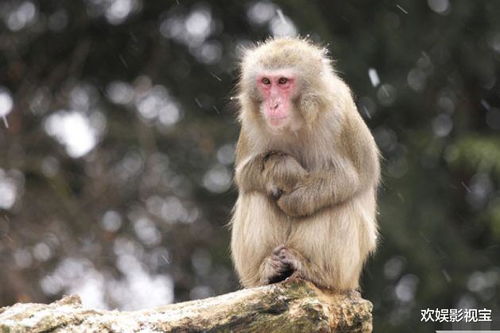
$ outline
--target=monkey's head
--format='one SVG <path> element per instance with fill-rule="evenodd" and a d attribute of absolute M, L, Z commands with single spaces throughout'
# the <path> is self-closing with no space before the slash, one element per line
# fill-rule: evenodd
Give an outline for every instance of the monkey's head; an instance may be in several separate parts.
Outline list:
<path fill-rule="evenodd" d="M 285 130 L 295 131 L 306 125 L 315 121 L 324 104 L 326 82 L 333 74 L 330 61 L 326 56 L 325 50 L 314 45 L 307 40 L 294 38 L 279 38 L 270 40 L 251 49 L 245 51 L 241 65 L 241 75 L 239 85 L 239 100 L 242 105 L 242 111 L 241 118 L 249 117 L 261 123 L 271 132 L 281 132 Z"/>

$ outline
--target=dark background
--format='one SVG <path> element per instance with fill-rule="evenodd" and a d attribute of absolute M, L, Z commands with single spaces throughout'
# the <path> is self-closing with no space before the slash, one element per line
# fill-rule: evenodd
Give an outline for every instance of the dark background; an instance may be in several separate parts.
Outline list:
<path fill-rule="evenodd" d="M 230 261 L 228 219 L 237 193 L 231 183 L 234 146 L 238 132 L 233 97 L 239 48 L 272 35 L 299 34 L 325 45 L 336 62 L 336 69 L 354 91 L 359 109 L 372 131 L 383 155 L 383 184 L 380 189 L 380 247 L 375 257 L 368 262 L 362 282 L 364 296 L 374 303 L 375 332 L 429 332 L 436 327 L 451 328 L 449 324 L 432 325 L 420 323 L 421 308 L 488 308 L 499 320 L 500 255 L 500 2 L 459 0 L 397 1 L 171 1 L 134 0 L 0 1 L 0 115 L 8 114 L 0 127 L 0 306 L 21 302 L 50 302 L 64 294 L 79 293 L 86 305 L 101 308 L 136 309 L 226 293 L 239 288 Z M 453 328 L 500 328 L 499 324 L 454 325 Z"/>

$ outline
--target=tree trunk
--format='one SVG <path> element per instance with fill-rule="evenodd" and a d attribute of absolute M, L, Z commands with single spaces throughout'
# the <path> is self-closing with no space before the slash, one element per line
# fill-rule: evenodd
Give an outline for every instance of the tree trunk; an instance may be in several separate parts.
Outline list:
<path fill-rule="evenodd" d="M 372 331 L 371 303 L 361 298 L 358 293 L 340 294 L 318 289 L 311 283 L 296 279 L 290 279 L 282 283 L 239 291 L 211 298 L 163 306 L 153 309 L 129 312 L 84 309 L 78 296 L 69 296 L 50 304 L 18 304 L 0 309 L 0 332 L 28 332 L 32 333 L 65 332 L 181 332 L 319 332 L 368 333 Z"/>

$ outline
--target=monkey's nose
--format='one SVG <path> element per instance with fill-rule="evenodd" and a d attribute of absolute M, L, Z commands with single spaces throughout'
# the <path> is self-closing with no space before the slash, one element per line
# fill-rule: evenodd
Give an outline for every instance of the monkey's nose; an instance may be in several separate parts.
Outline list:
<path fill-rule="evenodd" d="M 277 103 L 273 105 L 272 104 L 271 109 L 273 109 L 274 110 L 278 108 L 279 107 L 279 103 Z"/>

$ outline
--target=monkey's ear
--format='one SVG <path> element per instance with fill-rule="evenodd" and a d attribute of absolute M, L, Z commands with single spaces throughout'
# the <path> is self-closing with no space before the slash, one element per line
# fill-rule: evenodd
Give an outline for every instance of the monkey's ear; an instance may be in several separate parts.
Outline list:
<path fill-rule="evenodd" d="M 249 41 L 242 41 L 236 46 L 236 51 L 238 58 L 242 60 L 242 61 L 252 53 L 259 45 L 259 43 L 257 43 Z"/>
<path fill-rule="evenodd" d="M 330 47 L 330 43 L 328 43 L 321 49 L 322 51 L 322 55 L 323 59 L 327 61 L 329 65 L 330 64 L 335 64 L 335 58 L 334 60 L 331 56 Z"/>
<path fill-rule="evenodd" d="M 250 62 L 252 61 L 255 48 L 255 46 L 253 45 L 240 45 L 237 50 L 239 61 L 240 75 L 242 75 L 246 68 L 247 70 L 253 67 L 251 65 Z"/>
<path fill-rule="evenodd" d="M 240 59 L 243 61 L 248 58 L 252 56 L 251 55 L 253 52 L 254 48 L 252 47 L 245 46 L 240 49 Z"/>

